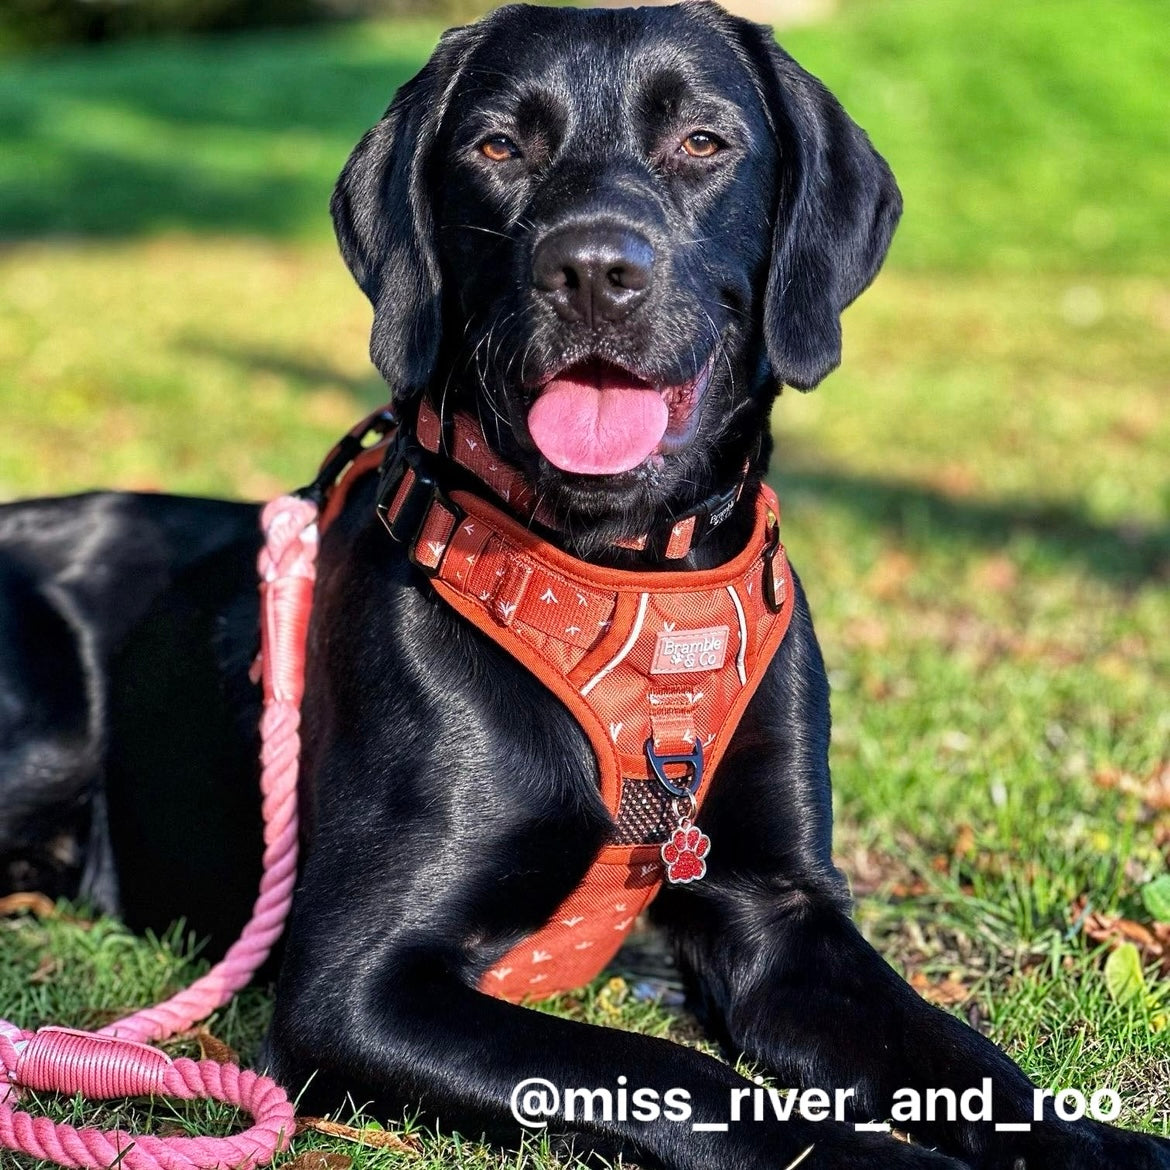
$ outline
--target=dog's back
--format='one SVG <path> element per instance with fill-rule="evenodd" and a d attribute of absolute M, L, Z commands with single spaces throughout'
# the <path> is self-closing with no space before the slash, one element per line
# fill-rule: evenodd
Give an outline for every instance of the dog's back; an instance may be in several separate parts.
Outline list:
<path fill-rule="evenodd" d="M 255 505 L 145 493 L 100 492 L 0 505 L 0 894 L 23 890 L 85 899 L 100 909 L 123 914 L 133 926 L 161 928 L 180 917 L 213 934 L 226 900 L 230 922 L 238 917 L 223 885 L 203 898 L 192 884 L 173 885 L 174 866 L 190 872 L 209 866 L 216 830 L 201 819 L 203 806 L 216 807 L 208 787 L 229 789 L 232 819 L 215 818 L 258 841 L 254 793 L 247 783 L 254 770 L 254 706 L 245 674 L 257 627 L 253 566 L 260 536 Z M 159 867 L 163 863 L 182 906 L 157 907 Z M 110 805 L 135 810 L 130 827 L 112 838 Z M 209 686 L 192 687 L 193 669 L 214 672 Z M 192 645 L 205 650 L 204 661 L 192 663 Z"/>

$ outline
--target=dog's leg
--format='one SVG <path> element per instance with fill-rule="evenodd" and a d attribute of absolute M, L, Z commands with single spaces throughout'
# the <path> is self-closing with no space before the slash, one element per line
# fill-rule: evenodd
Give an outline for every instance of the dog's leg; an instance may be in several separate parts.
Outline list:
<path fill-rule="evenodd" d="M 802 597 L 784 650 L 739 733 L 742 747 L 729 755 L 701 819 L 713 842 L 707 879 L 684 891 L 671 891 L 659 899 L 656 915 L 672 930 L 711 1021 L 729 1047 L 774 1073 L 782 1084 L 852 1091 L 859 1118 L 889 1119 L 897 1090 L 951 1089 L 958 1096 L 989 1078 L 993 1086 L 992 1121 L 941 1120 L 903 1125 L 917 1137 L 989 1170 L 1146 1170 L 1170 1168 L 1170 1143 L 1091 1122 L 1067 1124 L 1055 1119 L 1049 1098 L 1042 1122 L 1033 1124 L 1033 1084 L 996 1046 L 952 1016 L 925 1002 L 865 942 L 848 916 L 847 893 L 830 860 L 827 683 Z M 996 1132 L 995 1123 L 1032 1125 L 1029 1133 Z"/>
<path fill-rule="evenodd" d="M 584 1024 L 495 999 L 470 987 L 458 974 L 465 960 L 451 949 L 421 939 L 396 953 L 354 957 L 338 972 L 338 956 L 353 949 L 320 922 L 313 940 L 293 932 L 268 1051 L 276 1076 L 294 1092 L 315 1072 L 307 1097 L 311 1109 L 338 1107 L 345 1092 L 389 1116 L 419 1109 L 446 1128 L 512 1145 L 522 1131 L 509 1110 L 518 1085 L 556 1087 L 560 1094 L 560 1117 L 534 1117 L 581 1156 L 626 1157 L 643 1165 L 682 1170 L 773 1170 L 799 1165 L 822 1170 L 962 1170 L 961 1162 L 829 1121 L 745 1119 L 718 1133 L 694 1129 L 695 1123 L 727 1122 L 733 1093 L 754 1088 L 727 1064 L 661 1039 Z M 685 1090 L 689 1113 L 680 1120 L 640 1120 L 634 1108 L 649 1090 L 668 1115 L 672 1090 Z M 574 1117 L 566 1119 L 570 1089 L 588 1090 Z M 616 1103 L 620 1089 L 631 1103 L 623 1113 Z M 609 1110 L 594 1090 L 609 1094 Z"/>
<path fill-rule="evenodd" d="M 609 1090 L 614 1108 L 596 1101 L 594 1117 L 549 1118 L 549 1128 L 585 1149 L 679 1170 L 782 1170 L 813 1150 L 800 1165 L 807 1170 L 943 1169 L 960 1163 L 831 1121 L 744 1121 L 723 1132 L 694 1131 L 692 1123 L 728 1123 L 732 1090 L 753 1087 L 725 1063 L 667 1041 L 564 1019 L 493 998 L 475 989 L 481 974 L 554 912 L 585 872 L 611 825 L 588 774 L 589 752 L 582 732 L 521 668 L 499 654 L 469 663 L 475 648 L 446 612 L 407 592 L 388 607 L 373 588 L 367 595 L 407 631 L 443 622 L 426 641 L 426 670 L 412 674 L 402 665 L 417 654 L 390 623 L 374 638 L 355 620 L 333 626 L 330 644 L 317 660 L 323 670 L 338 666 L 330 685 L 338 703 L 308 705 L 305 724 L 306 818 L 314 826 L 296 895 L 265 1058 L 279 1080 L 295 1093 L 312 1077 L 303 1110 L 341 1106 L 346 1094 L 390 1117 L 420 1108 L 445 1127 L 514 1142 L 523 1131 L 509 1109 L 517 1085 L 541 1077 L 559 1090 Z M 635 1111 L 640 1089 L 666 1107 L 672 1088 L 689 1093 L 690 1116 L 677 1120 Z M 469 675 L 492 682 L 451 702 L 451 682 Z M 321 579 L 322 615 L 331 614 L 333 583 L 327 570 Z M 395 688 L 379 687 L 388 660 L 399 667 Z M 628 1095 L 625 1114 L 618 1106 L 619 1090 Z"/>

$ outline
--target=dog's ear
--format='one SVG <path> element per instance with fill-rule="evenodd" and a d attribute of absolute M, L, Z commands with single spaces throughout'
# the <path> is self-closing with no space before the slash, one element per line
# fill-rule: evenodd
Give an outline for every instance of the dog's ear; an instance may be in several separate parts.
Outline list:
<path fill-rule="evenodd" d="M 441 279 L 432 208 L 430 175 L 433 150 L 452 86 L 474 37 L 472 28 L 458 28 L 445 33 L 426 67 L 400 88 L 380 121 L 364 135 L 349 157 L 335 187 L 330 206 L 340 250 L 354 278 L 375 308 L 370 345 L 371 360 L 400 400 L 420 392 L 433 376 L 441 334 Z"/>
<path fill-rule="evenodd" d="M 764 337 L 769 360 L 777 380 L 802 390 L 810 390 L 839 364 L 841 357 L 841 311 L 872 282 L 885 256 L 902 210 L 900 191 L 887 164 L 829 91 L 776 45 L 769 28 L 738 21 L 741 43 L 752 60 L 779 144 L 781 180 L 764 310 Z"/>

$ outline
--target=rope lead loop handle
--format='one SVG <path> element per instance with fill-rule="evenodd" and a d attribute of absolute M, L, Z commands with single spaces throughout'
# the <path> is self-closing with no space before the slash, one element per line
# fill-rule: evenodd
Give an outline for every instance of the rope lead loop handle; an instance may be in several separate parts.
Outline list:
<path fill-rule="evenodd" d="M 261 781 L 265 847 L 260 891 L 249 923 L 221 961 L 192 985 L 163 1003 L 117 1021 L 94 1034 L 50 1026 L 32 1034 L 0 1019 L 0 1146 L 78 1170 L 102 1170 L 114 1164 L 124 1170 L 253 1170 L 287 1148 L 293 1133 L 293 1108 L 282 1088 L 271 1079 L 229 1064 L 172 1058 L 144 1041 L 160 1041 L 186 1029 L 229 1001 L 253 977 L 284 929 L 295 885 L 298 841 L 296 796 L 300 743 L 300 704 L 304 684 L 305 646 L 317 554 L 317 504 L 300 496 L 284 496 L 266 505 L 261 517 L 266 540 L 259 556 L 261 604 L 261 678 L 263 689 Z M 217 1101 L 249 1112 L 254 1125 L 237 1135 L 225 1137 L 162 1137 L 75 1127 L 17 1110 L 13 1103 L 23 1090 L 79 1094 L 93 1100 L 147 1095 Z"/>

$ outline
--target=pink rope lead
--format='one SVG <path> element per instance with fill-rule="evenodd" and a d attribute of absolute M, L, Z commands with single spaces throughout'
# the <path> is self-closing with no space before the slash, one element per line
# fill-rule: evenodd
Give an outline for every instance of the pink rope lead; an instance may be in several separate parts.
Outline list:
<path fill-rule="evenodd" d="M 259 556 L 261 604 L 261 658 L 263 693 L 261 779 L 265 847 L 260 891 L 250 921 L 221 961 L 188 988 L 163 1003 L 112 1023 L 95 1034 L 49 1027 L 32 1034 L 0 1019 L 0 1146 L 73 1168 L 101 1170 L 114 1164 L 125 1170 L 252 1170 L 288 1147 L 293 1129 L 293 1109 L 283 1089 L 268 1077 L 211 1061 L 174 1060 L 142 1041 L 159 1041 L 189 1027 L 229 1001 L 251 979 L 282 932 L 291 904 L 296 875 L 298 838 L 296 801 L 306 637 L 314 583 L 317 546 L 317 506 L 306 499 L 287 495 L 268 504 L 261 515 L 266 540 Z M 223 1138 L 132 1135 L 120 1130 L 79 1129 L 16 1110 L 11 1103 L 21 1089 L 79 1094 L 93 1099 L 145 1095 L 217 1100 L 250 1112 L 254 1125 L 238 1135 Z"/>

